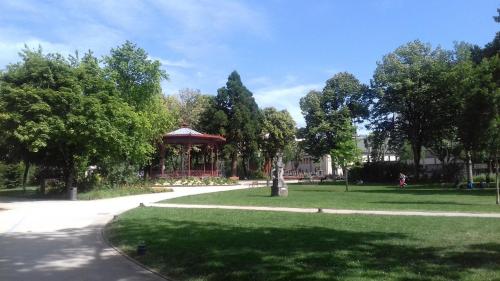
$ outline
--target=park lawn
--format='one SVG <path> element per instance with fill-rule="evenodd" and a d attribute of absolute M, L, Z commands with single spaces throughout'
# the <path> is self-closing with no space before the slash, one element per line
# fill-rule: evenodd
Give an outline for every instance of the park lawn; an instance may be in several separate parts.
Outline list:
<path fill-rule="evenodd" d="M 328 280 L 470 280 L 484 281 L 500 279 L 500 220 L 488 218 L 397 217 L 390 216 L 338 215 L 225 210 L 176 209 L 147 207 L 134 209 L 123 214 L 107 226 L 106 233 L 113 244 L 137 260 L 176 280 L 202 281 L 225 280 L 299 280 L 307 281 Z M 143 240 L 148 248 L 145 256 L 137 256 L 135 252 L 136 247 Z"/>
<path fill-rule="evenodd" d="M 152 193 L 165 192 L 170 192 L 173 190 L 170 188 L 166 188 L 156 189 L 152 187 L 130 186 L 118 186 L 114 188 L 98 188 L 88 191 L 77 193 L 78 200 L 91 200 L 109 198 L 119 197 L 124 196 L 144 194 Z"/>
<path fill-rule="evenodd" d="M 345 192 L 345 186 L 338 184 L 321 184 L 311 185 L 289 184 L 289 194 L 288 198 L 270 197 L 270 188 L 255 188 L 189 196 L 161 201 L 165 203 L 208 204 L 231 205 L 256 206 L 294 207 L 375 210 L 457 211 L 470 212 L 500 212 L 500 206 L 495 204 L 495 189 L 475 190 L 459 190 L 452 188 L 446 188 L 430 185 L 410 185 L 402 190 L 397 187 L 386 185 L 352 185 L 349 192 Z"/>
<path fill-rule="evenodd" d="M 117 197 L 161 192 L 171 192 L 172 188 L 156 188 L 144 186 L 118 186 L 114 188 L 97 188 L 87 191 L 77 193 L 77 200 L 91 200 Z M 30 186 L 26 188 L 26 193 L 21 187 L 9 189 L 0 189 L 0 197 L 18 198 L 25 199 L 68 199 L 67 193 L 60 191 L 43 195 L 39 192 L 39 186 Z"/>
<path fill-rule="evenodd" d="M 40 196 L 38 192 L 38 187 L 36 186 L 27 186 L 25 192 L 22 187 L 10 188 L 9 189 L 5 188 L 0 188 L 0 197 L 22 198 L 32 199 L 35 198 L 39 198 Z"/>

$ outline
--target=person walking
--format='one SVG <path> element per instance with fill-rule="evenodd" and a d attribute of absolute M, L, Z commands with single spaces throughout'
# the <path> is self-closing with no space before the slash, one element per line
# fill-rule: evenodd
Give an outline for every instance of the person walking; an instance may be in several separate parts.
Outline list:
<path fill-rule="evenodd" d="M 400 188 L 404 188 L 406 185 L 406 180 L 407 176 L 402 173 L 400 173 L 399 180 L 399 186 Z"/>

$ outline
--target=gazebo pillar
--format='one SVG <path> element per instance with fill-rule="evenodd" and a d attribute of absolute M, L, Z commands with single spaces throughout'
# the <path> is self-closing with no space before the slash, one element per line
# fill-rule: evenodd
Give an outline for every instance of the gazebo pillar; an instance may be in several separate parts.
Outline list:
<path fill-rule="evenodd" d="M 211 173 L 212 178 L 214 175 L 214 156 L 213 154 L 214 150 L 212 145 L 208 146 L 210 147 L 210 157 Z"/>
<path fill-rule="evenodd" d="M 187 153 L 188 157 L 188 177 L 192 176 L 191 175 L 191 152 L 190 154 L 191 150 L 191 144 L 188 144 L 187 149 L 188 149 Z"/>
<path fill-rule="evenodd" d="M 218 175 L 218 147 L 219 146 L 215 145 L 215 171 L 217 177 Z"/>

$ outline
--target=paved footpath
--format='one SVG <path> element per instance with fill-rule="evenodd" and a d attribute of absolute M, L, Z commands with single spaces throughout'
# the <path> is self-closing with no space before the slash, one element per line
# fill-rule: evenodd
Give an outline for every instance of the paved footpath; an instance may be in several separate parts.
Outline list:
<path fill-rule="evenodd" d="M 101 234 L 102 227 L 115 215 L 132 208 L 137 207 L 141 202 L 147 205 L 161 200 L 188 195 L 245 188 L 249 187 L 245 185 L 237 186 L 213 187 L 176 187 L 173 192 L 130 196 L 117 198 L 87 201 L 40 201 L 12 199 L 0 197 L 0 281 L 60 281 L 90 281 L 99 280 L 114 281 L 165 280 L 146 270 L 132 262 L 107 245 L 103 240 Z"/>
<path fill-rule="evenodd" d="M 403 216 L 416 216 L 439 217 L 466 217 L 489 218 L 500 218 L 500 213 L 479 213 L 457 212 L 445 212 L 423 211 L 393 211 L 361 210 L 337 209 L 300 208 L 278 207 L 245 206 L 219 205 L 186 204 L 157 203 L 153 203 L 148 205 L 153 207 L 174 208 L 205 209 L 216 209 L 239 210 L 264 211 L 289 212 L 302 213 L 319 213 L 317 212 L 332 214 L 351 214 L 374 215 Z"/>

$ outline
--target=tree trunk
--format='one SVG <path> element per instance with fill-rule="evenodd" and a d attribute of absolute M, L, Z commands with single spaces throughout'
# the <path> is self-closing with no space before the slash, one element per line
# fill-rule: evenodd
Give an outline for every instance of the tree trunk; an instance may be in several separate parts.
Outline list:
<path fill-rule="evenodd" d="M 488 189 L 490 186 L 490 184 L 492 176 L 491 176 L 493 173 L 493 161 L 490 153 L 490 156 L 488 160 L 488 172 L 486 180 L 487 181 Z"/>
<path fill-rule="evenodd" d="M 271 173 L 271 159 L 267 157 L 265 158 L 264 169 L 264 173 L 266 176 L 266 187 L 269 187 L 269 182 L 272 176 Z"/>
<path fill-rule="evenodd" d="M 22 183 L 23 192 L 26 192 L 26 186 L 27 180 L 29 173 L 30 166 L 30 162 L 25 160 L 24 163 L 25 164 L 23 176 Z"/>
<path fill-rule="evenodd" d="M 65 187 L 66 191 L 69 191 L 73 186 L 74 179 L 75 175 L 75 165 L 73 161 L 71 160 L 66 162 L 66 166 L 64 170 L 65 182 Z"/>
<path fill-rule="evenodd" d="M 231 158 L 231 175 L 232 177 L 236 177 L 237 175 L 237 154 L 235 153 L 234 152 Z"/>
<path fill-rule="evenodd" d="M 45 176 L 42 176 L 41 180 L 40 178 L 40 193 L 43 195 L 45 195 L 46 189 L 46 181 Z"/>
<path fill-rule="evenodd" d="M 472 162 L 472 158 L 470 150 L 469 149 L 466 153 L 466 175 L 468 187 L 472 184 L 473 180 Z"/>
<path fill-rule="evenodd" d="M 247 159 L 244 155 L 242 158 L 242 162 L 243 174 L 244 179 L 247 179 L 248 178 L 247 171 Z"/>
<path fill-rule="evenodd" d="M 278 176 L 279 178 L 279 172 L 277 166 L 277 157 L 273 157 L 272 166 L 273 168 L 274 166 L 274 170 L 272 170 L 272 175 L 273 173 L 272 179 L 271 196 L 279 196 L 279 181 Z"/>
<path fill-rule="evenodd" d="M 496 184 L 496 204 L 500 204 L 500 197 L 499 178 L 499 167 L 498 154 L 496 154 L 495 157 L 495 162 L 496 170 L 495 174 Z"/>
<path fill-rule="evenodd" d="M 349 191 L 348 178 L 348 168 L 349 167 L 345 166 L 342 168 L 344 169 L 345 185 L 345 191 L 347 192 Z"/>
<path fill-rule="evenodd" d="M 417 144 L 412 144 L 413 159 L 414 165 L 415 179 L 418 180 L 420 179 L 420 169 L 421 151 L 421 146 Z"/>

